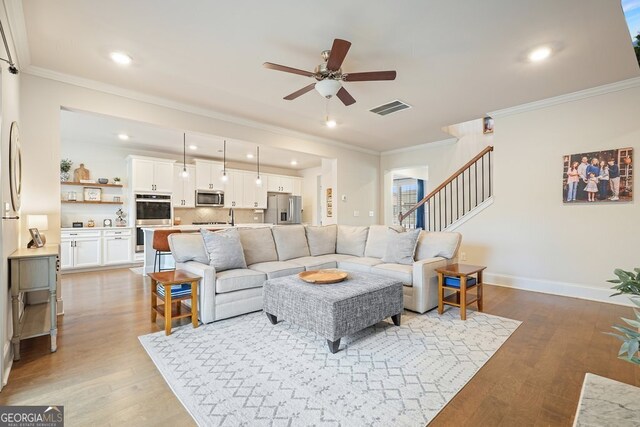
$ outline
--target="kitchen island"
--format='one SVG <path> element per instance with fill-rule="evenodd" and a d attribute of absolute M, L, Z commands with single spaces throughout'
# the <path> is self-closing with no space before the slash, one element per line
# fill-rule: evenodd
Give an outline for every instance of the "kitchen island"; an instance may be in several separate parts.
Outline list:
<path fill-rule="evenodd" d="M 272 224 L 260 223 L 247 223 L 245 224 L 237 224 L 233 226 L 226 224 L 186 225 L 164 226 L 148 226 L 142 227 L 144 234 L 144 246 L 143 269 L 143 274 L 145 275 L 150 272 L 153 272 L 155 252 L 153 248 L 153 236 L 155 231 L 160 230 L 179 230 L 183 233 L 196 233 L 203 228 L 214 231 L 220 230 L 233 227 L 241 228 L 246 227 L 252 227 L 256 228 L 263 227 L 272 227 Z M 162 258 L 162 265 L 163 269 L 167 269 L 174 268 L 174 259 L 170 256 L 166 256 Z"/>

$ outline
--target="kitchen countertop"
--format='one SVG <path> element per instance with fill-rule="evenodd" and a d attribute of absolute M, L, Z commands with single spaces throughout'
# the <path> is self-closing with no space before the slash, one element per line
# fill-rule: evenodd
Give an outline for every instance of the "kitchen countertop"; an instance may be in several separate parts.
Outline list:
<path fill-rule="evenodd" d="M 185 225 L 163 226 L 151 226 L 141 227 L 143 231 L 167 230 L 172 229 L 177 229 L 187 231 L 196 231 L 202 228 L 209 229 L 220 229 L 231 228 L 232 226 L 228 224 L 204 224 L 200 225 L 186 224 Z M 242 224 L 235 224 L 235 227 L 250 227 L 255 228 L 270 227 L 274 226 L 272 224 L 264 223 L 244 223 Z"/>
<path fill-rule="evenodd" d="M 95 226 L 97 227 L 61 227 L 61 231 L 82 231 L 82 230 L 86 231 L 95 230 L 103 230 L 122 229 L 131 229 L 135 228 L 133 226 L 119 227 L 105 227 L 99 226 L 101 227 Z"/>

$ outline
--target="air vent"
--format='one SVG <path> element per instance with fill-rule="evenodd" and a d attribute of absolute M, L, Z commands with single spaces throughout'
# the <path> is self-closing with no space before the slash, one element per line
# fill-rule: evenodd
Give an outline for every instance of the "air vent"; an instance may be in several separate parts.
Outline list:
<path fill-rule="evenodd" d="M 368 110 L 379 115 L 383 116 L 403 110 L 411 108 L 411 106 L 399 100 L 393 101 Z"/>

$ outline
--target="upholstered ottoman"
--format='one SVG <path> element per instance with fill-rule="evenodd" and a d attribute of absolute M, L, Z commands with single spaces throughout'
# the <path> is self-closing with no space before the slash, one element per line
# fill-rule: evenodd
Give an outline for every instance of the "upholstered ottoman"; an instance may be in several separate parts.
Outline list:
<path fill-rule="evenodd" d="M 390 316 L 396 326 L 400 325 L 403 302 L 402 281 L 368 273 L 349 272 L 349 276 L 345 281 L 334 284 L 312 284 L 304 282 L 295 275 L 267 280 L 263 286 L 263 309 L 272 324 L 276 324 L 280 318 L 315 332 L 327 339 L 329 348 L 332 353 L 338 351 L 340 339 L 377 323 Z"/>

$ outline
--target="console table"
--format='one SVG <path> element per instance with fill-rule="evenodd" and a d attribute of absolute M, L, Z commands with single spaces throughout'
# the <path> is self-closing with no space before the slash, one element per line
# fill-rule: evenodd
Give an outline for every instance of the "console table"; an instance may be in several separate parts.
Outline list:
<path fill-rule="evenodd" d="M 12 341 L 14 352 L 14 360 L 20 360 L 20 341 L 29 338 L 49 334 L 51 338 L 51 352 L 55 352 L 57 348 L 57 330 L 56 293 L 59 277 L 59 245 L 49 245 L 41 248 L 18 249 L 9 256 L 9 269 L 12 304 L 13 336 Z M 45 303 L 25 305 L 24 310 L 20 313 L 20 299 L 23 294 L 36 291 L 49 291 L 49 301 Z"/>

